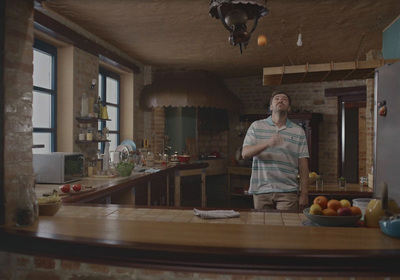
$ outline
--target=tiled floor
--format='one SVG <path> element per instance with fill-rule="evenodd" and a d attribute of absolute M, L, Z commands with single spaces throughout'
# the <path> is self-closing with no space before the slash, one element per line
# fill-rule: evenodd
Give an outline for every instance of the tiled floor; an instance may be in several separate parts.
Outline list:
<path fill-rule="evenodd" d="M 206 223 L 222 223 L 241 224 L 264 225 L 274 225 L 297 226 L 301 226 L 303 221 L 307 220 L 304 214 L 292 213 L 258 212 L 244 212 L 239 211 L 241 217 L 235 218 L 211 219 L 203 219 L 194 215 L 193 210 L 164 209 L 144 208 L 122 208 L 110 206 L 105 207 L 85 206 L 64 206 L 64 204 L 55 216 L 74 217 L 78 218 L 89 217 L 103 219 L 117 219 L 126 220 L 149 221 L 172 222 Z"/>

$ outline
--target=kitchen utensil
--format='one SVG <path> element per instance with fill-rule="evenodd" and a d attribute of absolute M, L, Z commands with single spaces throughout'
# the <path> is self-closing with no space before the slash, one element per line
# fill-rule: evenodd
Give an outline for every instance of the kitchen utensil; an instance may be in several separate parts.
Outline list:
<path fill-rule="evenodd" d="M 184 163 L 189 163 L 191 156 L 189 155 L 180 155 L 178 156 L 179 162 Z"/>
<path fill-rule="evenodd" d="M 381 194 L 382 204 L 382 208 L 384 211 L 386 216 L 389 217 L 393 215 L 393 213 L 392 211 L 388 209 L 388 187 L 386 182 L 382 182 L 381 187 Z"/>
<path fill-rule="evenodd" d="M 310 214 L 310 208 L 307 208 L 303 210 L 304 215 L 311 221 L 316 224 L 320 226 L 329 226 L 333 227 L 342 226 L 349 226 L 354 225 L 361 219 L 362 215 L 346 216 L 327 216 Z"/>

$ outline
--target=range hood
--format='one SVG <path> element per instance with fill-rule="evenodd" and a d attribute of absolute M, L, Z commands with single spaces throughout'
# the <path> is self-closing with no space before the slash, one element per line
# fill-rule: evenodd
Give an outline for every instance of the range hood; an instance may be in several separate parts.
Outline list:
<path fill-rule="evenodd" d="M 221 79 L 217 76 L 208 72 L 199 70 L 183 71 L 173 71 L 159 71 L 155 72 L 153 83 L 144 87 L 140 96 L 140 106 L 143 108 L 170 107 L 196 107 L 213 108 L 239 111 L 243 108 L 243 104 L 236 95 L 229 90 Z"/>

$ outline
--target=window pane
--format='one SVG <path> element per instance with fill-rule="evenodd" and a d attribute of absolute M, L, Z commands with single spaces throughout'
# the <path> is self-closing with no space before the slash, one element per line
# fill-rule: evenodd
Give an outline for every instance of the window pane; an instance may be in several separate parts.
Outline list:
<path fill-rule="evenodd" d="M 109 77 L 106 77 L 106 99 L 108 103 L 117 104 L 118 104 L 118 81 Z"/>
<path fill-rule="evenodd" d="M 51 114 L 51 107 L 52 103 L 51 100 L 51 95 L 44 93 L 39 92 L 37 91 L 33 91 L 33 115 L 32 119 L 33 123 L 33 127 L 38 128 L 51 128 L 52 115 Z"/>
<path fill-rule="evenodd" d="M 120 144 L 117 141 L 117 134 L 110 134 L 108 138 L 108 140 L 111 140 L 110 145 L 110 146 L 109 150 L 111 151 L 115 151 L 117 146 Z"/>
<path fill-rule="evenodd" d="M 32 153 L 36 154 L 43 153 L 47 153 L 51 152 L 51 133 L 44 133 L 34 132 L 33 135 L 33 144 L 36 145 L 40 145 L 44 144 L 46 146 L 43 148 L 38 148 L 32 149 Z"/>
<path fill-rule="evenodd" d="M 112 121 L 106 121 L 106 125 L 110 131 L 117 131 L 118 129 L 117 123 L 118 119 L 118 108 L 113 106 L 108 105 L 107 108 L 108 115 L 110 120 Z"/>
<path fill-rule="evenodd" d="M 33 77 L 33 82 L 34 86 L 36 86 L 48 89 L 52 89 L 52 56 L 48 54 L 35 50 L 34 51 L 34 57 L 33 62 L 34 66 Z"/>
<path fill-rule="evenodd" d="M 103 82 L 103 75 L 99 74 L 99 78 L 97 79 L 99 79 L 98 88 L 98 95 L 101 97 L 103 93 L 102 90 L 103 92 L 103 86 L 102 88 Z"/>

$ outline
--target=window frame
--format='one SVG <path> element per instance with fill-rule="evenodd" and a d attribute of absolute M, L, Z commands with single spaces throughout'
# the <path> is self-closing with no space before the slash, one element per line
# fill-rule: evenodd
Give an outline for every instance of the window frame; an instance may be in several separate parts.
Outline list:
<path fill-rule="evenodd" d="M 99 67 L 99 77 L 101 74 L 103 78 L 99 80 L 99 95 L 102 101 L 102 104 L 108 107 L 112 106 L 117 108 L 117 118 L 116 122 L 117 130 L 109 131 L 110 134 L 117 134 L 117 147 L 121 141 L 120 136 L 121 131 L 120 130 L 120 98 L 121 92 L 120 94 L 121 82 L 120 75 L 114 72 L 112 72 L 102 67 Z M 117 87 L 117 104 L 107 102 L 106 98 L 107 94 L 106 89 L 107 77 L 114 79 L 118 82 Z M 106 120 L 100 120 L 100 128 L 99 132 L 101 132 L 103 128 L 107 127 Z M 101 143 L 101 152 L 104 153 L 105 144 L 104 142 Z"/>
<path fill-rule="evenodd" d="M 51 56 L 52 58 L 51 70 L 53 75 L 51 81 L 51 89 L 49 89 L 33 85 L 32 98 L 34 98 L 34 91 L 38 91 L 42 93 L 49 94 L 51 97 L 51 113 L 52 117 L 51 124 L 51 128 L 43 128 L 33 127 L 33 133 L 50 133 L 51 137 L 51 143 L 50 152 L 57 152 L 57 49 L 56 47 L 36 38 L 35 37 L 33 47 L 33 51 L 40 51 L 45 53 Z"/>

